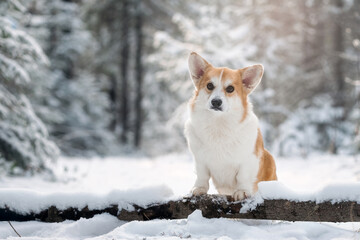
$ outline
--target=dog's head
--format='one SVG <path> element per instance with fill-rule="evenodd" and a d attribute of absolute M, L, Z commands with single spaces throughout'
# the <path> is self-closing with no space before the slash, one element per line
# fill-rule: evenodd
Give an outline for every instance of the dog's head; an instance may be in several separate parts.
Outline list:
<path fill-rule="evenodd" d="M 221 68 L 214 67 L 198 54 L 193 51 L 189 56 L 188 62 L 190 75 L 195 87 L 195 95 L 192 104 L 193 109 L 196 104 L 196 108 L 206 109 L 217 114 L 231 113 L 235 112 L 244 114 L 247 108 L 247 97 L 256 87 L 259 83 L 262 77 L 264 69 L 262 65 L 255 65 L 236 70 L 221 67 Z"/>

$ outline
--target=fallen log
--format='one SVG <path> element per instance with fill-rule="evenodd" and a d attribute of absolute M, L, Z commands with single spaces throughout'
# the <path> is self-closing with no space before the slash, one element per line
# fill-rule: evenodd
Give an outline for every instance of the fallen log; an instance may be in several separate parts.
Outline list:
<path fill-rule="evenodd" d="M 197 209 L 201 210 L 204 217 L 209 218 L 259 219 L 294 221 L 342 222 L 360 222 L 360 204 L 354 201 L 348 201 L 333 203 L 329 201 L 318 203 L 311 201 L 296 202 L 283 199 L 269 200 L 265 200 L 254 209 L 240 214 L 240 210 L 243 206 L 245 202 L 233 202 L 230 196 L 208 195 L 198 196 L 186 197 L 182 199 L 159 204 L 155 204 L 145 207 L 134 205 L 132 210 L 119 209 L 117 205 L 112 205 L 104 209 L 91 210 L 87 207 L 82 209 L 68 208 L 64 210 L 58 209 L 54 206 L 37 213 L 32 212 L 27 214 L 19 213 L 6 207 L 0 209 L 0 221 L 25 221 L 36 220 L 46 222 L 60 222 L 66 220 L 77 220 L 81 218 L 90 218 L 97 214 L 106 213 L 116 216 L 121 220 L 129 221 L 138 220 L 143 221 L 155 219 L 178 219 L 187 218 L 193 211 Z"/>

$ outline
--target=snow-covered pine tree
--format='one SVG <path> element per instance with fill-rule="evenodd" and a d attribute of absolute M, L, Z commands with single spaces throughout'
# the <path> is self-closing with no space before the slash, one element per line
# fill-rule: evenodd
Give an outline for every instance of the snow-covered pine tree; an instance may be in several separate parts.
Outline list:
<path fill-rule="evenodd" d="M 297 67 L 298 74 L 293 85 L 286 84 L 293 89 L 287 99 L 296 100 L 295 104 L 289 108 L 292 112 L 280 127 L 279 136 L 276 142 L 278 153 L 285 155 L 296 155 L 300 153 L 305 156 L 313 152 L 348 153 L 353 153 L 357 152 L 354 142 L 359 115 L 356 105 L 356 89 L 345 81 L 356 76 L 356 57 L 354 49 L 352 36 L 356 36 L 356 30 L 353 32 L 351 27 L 358 8 L 357 3 L 348 1 L 334 0 L 332 1 L 299 1 L 299 9 L 302 9 L 301 32 L 302 42 L 300 46 L 303 51 L 302 60 Z"/>
<path fill-rule="evenodd" d="M 56 0 L 52 1 L 32 0 L 28 4 L 33 14 L 28 22 L 28 29 L 36 34 L 49 58 L 51 67 L 46 77 L 49 84 L 47 94 L 36 100 L 39 104 L 47 106 L 40 116 L 46 123 L 53 138 L 65 155 L 89 155 L 98 154 L 102 155 L 111 154 L 116 150 L 116 140 L 109 128 L 109 103 L 107 94 L 104 90 L 104 83 L 92 69 L 94 62 L 98 61 L 98 56 L 94 55 L 98 46 L 87 29 L 82 19 L 81 4 L 77 1 L 70 1 Z M 52 110 L 52 115 L 46 114 L 46 110 Z"/>
<path fill-rule="evenodd" d="M 29 73 L 30 69 L 44 68 L 48 61 L 38 43 L 23 30 L 17 19 L 21 18 L 25 9 L 17 0 L 9 0 L 0 2 L 0 166 L 0 170 L 12 174 L 21 174 L 25 171 L 34 173 L 46 169 L 46 165 L 49 161 L 57 159 L 58 153 L 58 149 L 54 143 L 49 140 L 48 133 L 44 125 L 36 115 L 27 97 L 33 83 Z"/>
<path fill-rule="evenodd" d="M 347 112 L 348 120 L 351 122 L 352 126 L 348 134 L 350 135 L 352 140 L 352 144 L 350 145 L 352 153 L 359 153 L 360 151 L 360 79 L 360 28 L 358 27 L 358 23 L 360 20 L 360 14 L 358 10 L 360 9 L 360 1 L 346 2 L 345 3 L 345 7 L 342 21 L 345 27 L 345 46 L 344 51 L 342 55 L 342 59 L 344 60 L 345 74 L 345 80 L 346 86 L 349 90 L 347 95 L 349 99 L 348 104 Z"/>
<path fill-rule="evenodd" d="M 103 1 L 88 1 L 84 4 L 86 11 L 86 21 L 100 47 L 96 54 L 98 56 L 94 65 L 96 75 L 105 80 L 108 84 L 107 90 L 110 97 L 112 114 L 110 127 L 127 150 L 139 149 L 142 141 L 142 125 L 144 117 L 143 112 L 143 104 L 142 93 L 144 88 L 142 86 L 142 68 L 141 66 L 143 55 L 147 55 L 148 45 L 147 41 L 153 38 L 146 30 L 151 21 L 148 17 L 147 10 L 152 11 L 151 4 L 152 1 L 129 1 L 105 0 Z"/>

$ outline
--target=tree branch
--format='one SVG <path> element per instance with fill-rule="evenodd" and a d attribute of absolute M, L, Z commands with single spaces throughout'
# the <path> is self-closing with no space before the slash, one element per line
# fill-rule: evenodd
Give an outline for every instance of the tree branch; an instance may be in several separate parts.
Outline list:
<path fill-rule="evenodd" d="M 60 210 L 53 206 L 38 213 L 22 214 L 7 208 L 0 208 L 0 221 L 21 221 L 38 220 L 46 222 L 60 222 L 66 220 L 77 220 L 81 218 L 90 218 L 97 214 L 106 213 L 116 216 L 121 220 L 129 221 L 138 220 L 143 221 L 155 219 L 176 219 L 187 218 L 193 211 L 197 209 L 201 210 L 204 217 L 209 218 L 221 218 L 257 219 L 296 221 L 342 222 L 356 222 L 360 221 L 360 204 L 356 202 L 350 201 L 335 203 L 327 202 L 317 203 L 312 201 L 296 202 L 283 199 L 279 200 L 265 200 L 253 210 L 245 213 L 239 213 L 244 203 L 238 202 L 232 202 L 231 197 L 215 195 L 186 197 L 182 199 L 159 204 L 155 204 L 145 207 L 133 205 L 134 209 L 130 211 L 123 209 L 119 210 L 117 205 L 112 205 L 107 208 L 98 210 L 90 210 L 86 207 L 82 209 L 70 208 L 64 210 Z"/>

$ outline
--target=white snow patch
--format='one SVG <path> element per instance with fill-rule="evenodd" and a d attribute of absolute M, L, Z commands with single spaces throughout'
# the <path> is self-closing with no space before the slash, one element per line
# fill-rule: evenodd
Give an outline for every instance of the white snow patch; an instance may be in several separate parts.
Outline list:
<path fill-rule="evenodd" d="M 195 210 L 187 219 L 175 220 L 160 220 L 123 222 L 114 217 L 107 214 L 98 215 L 90 219 L 81 219 L 78 221 L 67 221 L 60 223 L 45 223 L 33 221 L 27 222 L 13 222 L 13 225 L 22 236 L 22 239 L 36 240 L 53 239 L 79 239 L 98 240 L 127 239 L 145 239 L 149 240 L 158 239 L 220 239 L 224 240 L 235 239 L 255 239 L 259 240 L 275 239 L 279 240 L 290 239 L 308 239 L 317 240 L 340 239 L 360 239 L 360 233 L 357 231 L 360 227 L 360 223 L 345 224 L 304 222 L 296 222 L 292 223 L 280 221 L 256 220 L 210 219 L 203 218 L 200 210 Z M 9 226 L 7 222 L 0 222 L 0 239 L 18 239 L 15 234 Z"/>
<path fill-rule="evenodd" d="M 347 201 L 354 201 L 360 203 L 360 182 L 356 183 L 341 183 L 328 185 L 317 191 L 308 192 L 291 190 L 291 189 L 281 182 L 277 181 L 269 181 L 267 182 L 260 182 L 258 185 L 259 189 L 257 193 L 251 198 L 244 200 L 242 208 L 240 209 L 240 213 L 245 213 L 256 208 L 256 206 L 263 203 L 264 199 L 270 200 L 274 199 L 284 199 L 297 202 L 302 201 L 314 201 L 318 203 L 329 201 L 332 203 Z"/>
<path fill-rule="evenodd" d="M 285 199 L 295 201 L 314 201 L 318 203 L 327 201 L 331 201 L 332 203 L 344 201 L 355 201 L 360 203 L 360 182 L 354 183 L 343 183 L 333 184 L 323 187 L 321 190 L 312 192 L 296 192 L 292 190 L 282 183 L 275 181 L 268 182 L 263 182 L 259 183 L 259 193 L 263 199 Z"/>
<path fill-rule="evenodd" d="M 243 202 L 241 210 L 240 208 L 240 213 L 245 213 L 249 211 L 253 210 L 259 205 L 263 203 L 264 201 L 263 197 L 261 196 L 259 192 L 257 192 L 253 197 L 246 199 Z"/>
<path fill-rule="evenodd" d="M 159 203 L 169 200 L 171 196 L 173 196 L 172 190 L 166 186 L 162 185 L 163 186 L 150 187 L 124 191 L 114 190 L 106 194 L 96 194 L 84 192 L 71 192 L 45 193 L 24 189 L 0 189 L 0 206 L 3 207 L 7 206 L 12 210 L 22 213 L 39 212 L 51 206 L 55 206 L 59 209 L 63 210 L 72 207 L 80 209 L 84 208 L 87 205 L 90 210 L 97 209 L 102 209 L 114 204 L 118 204 L 120 209 L 124 208 L 128 210 L 132 209 L 131 204 L 136 204 L 140 206 L 145 206 L 154 203 Z"/>
<path fill-rule="evenodd" d="M 358 232 L 354 232 L 340 228 L 344 225 L 303 222 L 299 222 L 291 223 L 279 221 L 257 220 L 250 220 L 214 219 L 207 219 L 203 217 L 201 211 L 195 210 L 187 219 L 177 220 L 156 220 L 144 222 L 136 221 L 127 223 L 117 228 L 113 231 L 107 234 L 92 239 L 145 239 L 149 240 L 154 239 L 221 239 L 225 240 L 232 239 L 275 239 L 279 240 L 286 239 L 314 239 L 318 240 L 339 239 L 357 239 L 360 235 Z"/>
<path fill-rule="evenodd" d="M 23 222 L 14 222 L 12 223 L 15 228 L 21 235 L 23 239 L 32 239 L 30 240 L 39 239 L 83 239 L 97 236 L 105 234 L 120 226 L 126 222 L 118 220 L 117 218 L 108 214 L 101 214 L 94 217 L 90 219 L 85 219 L 83 218 L 77 221 L 66 221 L 59 223 L 44 223 L 35 221 Z M 12 237 L 17 238 L 17 236 L 14 232 L 9 226 L 7 222 L 0 222 L 0 239 L 12 239 Z"/>

